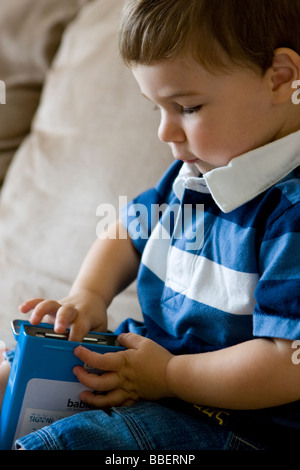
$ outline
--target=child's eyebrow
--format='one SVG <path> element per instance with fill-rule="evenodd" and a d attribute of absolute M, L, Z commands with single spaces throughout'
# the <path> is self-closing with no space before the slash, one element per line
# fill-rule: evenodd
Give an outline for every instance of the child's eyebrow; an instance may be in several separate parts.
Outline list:
<path fill-rule="evenodd" d="M 193 90 L 190 90 L 186 91 L 180 91 L 173 93 L 169 95 L 164 95 L 159 98 L 163 99 L 176 99 L 184 97 L 193 96 L 199 96 L 202 94 L 198 91 Z M 149 97 L 148 97 L 142 92 L 141 91 L 141 95 L 147 99 L 151 101 Z"/>

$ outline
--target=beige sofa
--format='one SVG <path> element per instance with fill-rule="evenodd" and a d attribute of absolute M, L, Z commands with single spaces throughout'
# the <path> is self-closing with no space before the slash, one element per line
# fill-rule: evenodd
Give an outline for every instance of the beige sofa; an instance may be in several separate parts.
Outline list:
<path fill-rule="evenodd" d="M 2 16 L 0 27 L 0 79 L 6 82 L 6 104 L 0 104 L 0 170 L 4 183 L 1 190 L 0 207 L 0 338 L 8 348 L 14 344 L 10 328 L 11 320 L 20 316 L 18 305 L 24 300 L 33 296 L 60 298 L 67 294 L 86 252 L 96 236 L 96 229 L 98 221 L 97 208 L 102 204 L 114 204 L 118 212 L 119 196 L 125 196 L 129 199 L 137 193 L 153 185 L 172 160 L 169 150 L 157 139 L 158 114 L 153 111 L 153 106 L 141 97 L 136 83 L 131 73 L 119 59 L 117 47 L 117 27 L 123 0 L 0 0 Z M 134 285 L 116 298 L 109 311 L 109 327 L 113 329 L 126 317 L 141 318 Z"/>

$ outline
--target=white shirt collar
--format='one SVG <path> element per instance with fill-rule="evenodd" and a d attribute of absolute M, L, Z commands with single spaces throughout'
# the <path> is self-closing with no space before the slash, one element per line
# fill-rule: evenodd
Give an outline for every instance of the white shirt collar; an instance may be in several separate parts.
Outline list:
<path fill-rule="evenodd" d="M 192 189 L 199 192 L 210 192 L 213 198 L 222 211 L 226 213 L 235 209 L 249 201 L 278 182 L 300 165 L 300 131 L 296 132 L 257 149 L 253 150 L 238 157 L 233 158 L 227 166 L 217 168 L 208 172 L 201 177 L 199 172 L 195 165 L 183 164 L 178 176 L 174 182 L 173 188 L 177 197 L 181 200 L 185 188 Z"/>

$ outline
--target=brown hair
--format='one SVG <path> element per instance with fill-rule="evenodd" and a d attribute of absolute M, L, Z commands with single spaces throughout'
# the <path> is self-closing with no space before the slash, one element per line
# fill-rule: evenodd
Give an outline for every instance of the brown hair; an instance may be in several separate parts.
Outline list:
<path fill-rule="evenodd" d="M 121 20 L 119 42 L 121 56 L 127 65 L 131 65 L 135 63 L 146 65 L 152 62 L 173 58 L 189 52 L 205 67 L 215 69 L 224 68 L 225 65 L 221 51 L 225 52 L 232 63 L 239 65 L 246 65 L 259 68 L 263 73 L 272 65 L 274 50 L 280 47 L 288 47 L 300 54 L 300 0 L 126 0 Z"/>

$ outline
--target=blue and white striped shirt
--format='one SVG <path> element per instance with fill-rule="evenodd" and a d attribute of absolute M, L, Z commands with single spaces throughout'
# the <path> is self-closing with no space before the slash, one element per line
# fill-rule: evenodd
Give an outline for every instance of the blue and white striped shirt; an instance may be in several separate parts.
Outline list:
<path fill-rule="evenodd" d="M 154 188 L 147 191 L 130 202 L 123 214 L 122 219 L 137 249 L 142 254 L 137 283 L 139 299 L 144 319 L 143 326 L 129 321 L 129 330 L 144 334 L 174 353 L 193 353 L 221 349 L 257 337 L 279 337 L 293 340 L 300 338 L 300 275 L 300 183 L 300 131 L 232 160 L 228 166 L 215 169 L 201 176 L 194 165 L 174 163 Z"/>

